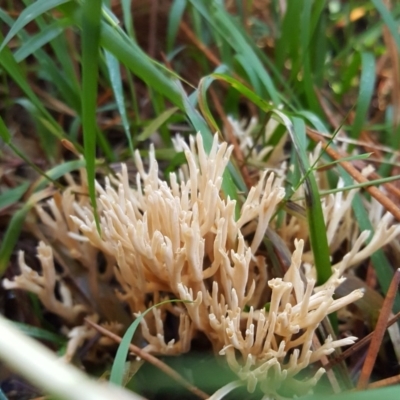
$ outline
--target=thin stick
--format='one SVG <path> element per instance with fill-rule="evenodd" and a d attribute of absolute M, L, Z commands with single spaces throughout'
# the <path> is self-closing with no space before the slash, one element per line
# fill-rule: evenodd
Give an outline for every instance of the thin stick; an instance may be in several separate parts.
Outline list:
<path fill-rule="evenodd" d="M 186 380 L 178 373 L 170 367 L 157 358 L 146 352 L 134 345 L 130 344 L 129 348 L 131 352 L 135 354 L 142 359 L 150 363 L 162 371 L 177 382 L 197 396 L 202 399 L 208 399 L 210 396 L 193 385 Z M 115 342 L 120 343 L 122 340 L 122 338 L 103 327 L 85 318 L 85 322 L 87 323 L 99 332 L 115 341 Z"/>
<path fill-rule="evenodd" d="M 379 349 L 381 345 L 384 334 L 386 330 L 386 325 L 389 318 L 400 281 L 400 268 L 396 270 L 396 271 L 393 277 L 382 307 L 373 335 L 360 376 L 357 386 L 357 389 L 362 390 L 367 388 L 369 379 L 373 369 Z"/>
<path fill-rule="evenodd" d="M 400 222 L 400 211 L 399 207 L 386 196 L 377 188 L 373 186 L 364 188 L 388 211 Z M 340 154 L 330 147 L 325 146 L 324 150 L 328 155 L 334 159 L 339 161 L 340 165 L 359 183 L 367 183 L 370 181 L 362 175 L 350 162 L 346 161 L 340 161 L 342 157 Z M 321 135 L 317 132 L 307 127 L 307 133 L 309 137 L 316 141 L 321 143 L 326 144 L 326 142 Z"/>

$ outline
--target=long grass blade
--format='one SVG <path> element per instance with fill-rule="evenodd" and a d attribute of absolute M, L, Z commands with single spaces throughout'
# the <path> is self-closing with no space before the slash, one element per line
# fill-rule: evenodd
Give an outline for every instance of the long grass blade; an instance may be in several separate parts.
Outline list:
<path fill-rule="evenodd" d="M 96 133 L 97 133 L 96 115 L 96 111 L 98 84 L 98 67 L 100 28 L 102 0 L 86 0 L 83 5 L 82 38 L 82 123 L 84 143 L 84 155 L 86 162 L 86 168 L 88 180 L 88 186 L 89 194 L 94 213 L 98 231 L 100 232 L 100 226 L 97 213 L 97 206 L 95 184 Z"/>

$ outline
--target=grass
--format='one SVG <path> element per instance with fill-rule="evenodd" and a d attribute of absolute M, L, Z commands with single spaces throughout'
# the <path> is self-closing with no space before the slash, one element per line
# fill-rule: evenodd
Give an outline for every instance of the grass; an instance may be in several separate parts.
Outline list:
<path fill-rule="evenodd" d="M 253 134 L 257 147 L 276 146 L 288 131 L 291 143 L 288 158 L 294 164 L 285 202 L 291 202 L 294 187 L 305 187 L 305 213 L 319 285 L 325 282 L 331 275 L 331 262 L 321 204 L 323 193 L 335 191 L 339 176 L 344 180 L 346 188 L 363 187 L 368 184 L 357 182 L 339 162 L 362 162 L 372 164 L 380 175 L 369 184 L 387 183 L 398 175 L 397 153 L 400 140 L 399 97 L 395 89 L 400 85 L 398 62 L 400 51 L 400 36 L 397 29 L 400 16 L 400 5 L 393 1 L 390 9 L 381 1 L 350 2 L 272 1 L 266 7 L 265 2 L 174 0 L 167 6 L 161 2 L 141 1 L 142 9 L 134 2 L 46 0 L 2 1 L 0 12 L 0 74 L 0 135 L 4 144 L 1 149 L 0 218 L 3 230 L 0 251 L 0 271 L 1 275 L 15 273 L 15 249 L 22 248 L 34 229 L 29 218 L 35 205 L 65 184 L 64 175 L 84 165 L 87 173 L 90 200 L 96 211 L 95 177 L 111 171 L 117 162 L 131 163 L 134 150 L 144 151 L 156 132 L 158 139 L 157 153 L 169 172 L 182 162 L 182 157 L 174 152 L 171 139 L 177 131 L 193 133 L 200 130 L 207 152 L 211 146 L 213 132 L 218 131 L 230 141 L 228 115 L 238 120 L 257 117 L 258 122 Z M 329 186 L 320 193 L 308 155 L 316 145 L 308 129 L 355 140 L 347 152 L 374 153 L 375 162 L 353 154 L 337 162 L 324 151 L 322 161 L 327 165 Z M 366 279 L 366 269 L 376 280 L 367 283 L 385 298 L 391 282 L 398 254 L 395 247 L 388 252 L 379 249 L 371 258 L 371 266 L 361 266 L 359 275 Z M 240 158 L 240 150 L 224 176 L 223 191 L 233 199 L 240 200 L 248 188 L 252 160 Z M 365 204 L 369 194 L 360 190 L 352 202 L 355 220 L 360 230 L 373 229 Z M 21 314 L 10 315 L 12 319 L 33 323 L 31 332 L 24 324 L 24 331 L 34 336 L 41 327 L 27 317 L 28 303 Z M 257 142 L 257 135 L 271 118 L 279 126 L 267 140 Z M 397 398 L 400 388 L 393 386 L 381 390 L 387 398 Z M 368 399 L 372 392 L 358 392 L 353 398 Z M 400 298 L 394 298 L 393 313 L 400 312 Z M 389 341 L 382 345 L 382 353 L 397 345 Z M 155 17 L 162 21 L 157 29 L 149 21 Z M 328 145 L 335 150 L 340 142 L 331 140 Z M 386 354 L 378 361 L 382 364 L 390 357 Z M 390 372 L 393 377 L 399 372 L 393 367 Z M 113 382 L 123 380 L 113 373 Z M 391 199 L 398 207 L 399 197 Z M 51 335 L 57 335 L 57 322 Z M 389 378 L 382 374 L 376 380 Z M 77 162 L 74 153 L 82 157 Z M 386 146 L 383 153 L 378 146 Z M 268 157 L 261 161 L 267 165 Z"/>

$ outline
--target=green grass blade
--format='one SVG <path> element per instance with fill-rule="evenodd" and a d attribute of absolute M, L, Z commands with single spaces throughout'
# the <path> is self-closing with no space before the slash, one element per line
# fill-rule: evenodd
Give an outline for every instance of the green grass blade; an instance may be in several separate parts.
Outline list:
<path fill-rule="evenodd" d="M 37 0 L 22 11 L 20 15 L 5 38 L 0 47 L 0 52 L 5 47 L 14 36 L 30 22 L 34 20 L 39 16 L 52 9 L 62 4 L 71 1 L 69 0 Z"/>
<path fill-rule="evenodd" d="M 299 166 L 303 176 L 305 196 L 307 211 L 307 215 L 309 232 L 311 245 L 314 257 L 314 261 L 317 273 L 317 285 L 321 285 L 327 281 L 332 274 L 330 260 L 330 253 L 326 233 L 326 229 L 318 187 L 314 176 L 311 171 L 304 143 L 306 138 L 304 121 L 296 117 L 289 118 L 280 111 L 276 110 L 274 112 L 284 124 L 287 128 L 292 140 L 298 159 Z"/>
<path fill-rule="evenodd" d="M 123 90 L 121 73 L 119 64 L 117 59 L 109 52 L 105 50 L 105 56 L 111 83 L 119 112 L 121 117 L 123 127 L 127 138 L 128 144 L 132 157 L 134 152 L 130 127 L 126 110 Z"/>
<path fill-rule="evenodd" d="M 375 70 L 375 60 L 372 53 L 364 52 L 361 55 L 361 64 L 362 68 L 359 89 L 359 94 L 355 114 L 355 118 L 352 125 L 352 129 L 349 135 L 356 140 L 359 136 L 367 118 L 367 114 L 374 91 L 375 81 L 376 77 Z"/>
<path fill-rule="evenodd" d="M 172 51 L 174 42 L 176 38 L 179 27 L 179 25 L 186 7 L 187 5 L 187 0 L 174 0 L 174 1 L 170 9 L 168 21 L 167 34 L 167 45 L 166 43 L 167 53 L 169 53 Z"/>
<path fill-rule="evenodd" d="M 86 162 L 86 168 L 88 180 L 88 185 L 89 195 L 94 212 L 97 228 L 100 233 L 100 226 L 97 213 L 97 206 L 95 184 L 96 133 L 97 131 L 96 118 L 97 89 L 100 28 L 100 24 L 102 7 L 102 0 L 86 0 L 83 5 L 82 36 L 82 122 L 84 145 L 84 155 Z"/>
<path fill-rule="evenodd" d="M 182 108 L 181 98 L 175 87 L 171 84 L 171 79 L 159 70 L 147 55 L 131 40 L 122 37 L 115 28 L 103 23 L 101 34 L 101 45 L 116 57 L 123 64 L 147 84 L 171 100 L 177 106 Z"/>
<path fill-rule="evenodd" d="M 16 62 L 12 53 L 6 46 L 0 52 L 0 64 L 22 90 L 29 99 L 41 113 L 47 122 L 49 127 L 54 135 L 60 139 L 66 138 L 66 135 L 63 130 L 60 126 L 54 119 L 51 115 L 45 108 L 40 100 L 33 91 L 29 84 L 20 67 Z M 0 41 L 2 38 L 1 31 L 0 33 Z"/>
<path fill-rule="evenodd" d="M 14 53 L 14 57 L 17 63 L 19 63 L 45 45 L 53 40 L 63 32 L 65 28 L 71 24 L 69 20 L 65 19 L 57 20 L 52 23 L 35 35 L 30 37 L 26 40 L 24 40 L 20 48 Z"/>
<path fill-rule="evenodd" d="M 311 38 L 312 32 L 311 19 L 313 2 L 307 1 L 302 3 L 301 30 L 300 39 L 302 50 L 302 54 L 300 58 L 303 69 L 303 77 L 302 82 L 306 97 L 307 98 L 308 108 L 315 112 L 315 113 L 320 112 L 319 102 L 314 91 L 314 85 L 311 67 Z"/>
<path fill-rule="evenodd" d="M 33 326 L 28 325 L 24 323 L 16 322 L 13 321 L 13 324 L 19 328 L 23 333 L 31 337 L 38 339 L 47 341 L 62 346 L 66 344 L 68 339 L 66 337 L 62 336 L 41 328 Z"/>
<path fill-rule="evenodd" d="M 5 208 L 19 201 L 20 199 L 26 192 L 29 186 L 29 182 L 25 182 L 20 185 L 14 188 L 8 190 L 1 194 L 0 195 L 0 211 Z"/>
<path fill-rule="evenodd" d="M 42 177 L 35 182 L 33 186 L 33 191 L 38 191 L 44 189 L 49 183 L 49 181 L 54 181 L 60 178 L 66 174 L 79 169 L 85 167 L 85 160 L 82 159 L 78 160 L 74 160 L 62 163 L 57 165 L 49 170 L 45 172 L 45 174 L 42 173 Z"/>
<path fill-rule="evenodd" d="M 122 7 L 123 15 L 124 26 L 127 33 L 131 38 L 135 38 L 135 34 L 133 24 L 132 14 L 131 7 L 132 1 L 130 0 L 122 0 L 121 3 Z"/>
<path fill-rule="evenodd" d="M 141 134 L 136 137 L 136 140 L 139 142 L 146 140 L 165 123 L 172 115 L 178 111 L 178 107 L 174 107 L 172 108 L 167 110 L 162 113 L 155 118 L 151 120 L 150 124 L 148 124 L 146 128 L 143 130 Z"/>

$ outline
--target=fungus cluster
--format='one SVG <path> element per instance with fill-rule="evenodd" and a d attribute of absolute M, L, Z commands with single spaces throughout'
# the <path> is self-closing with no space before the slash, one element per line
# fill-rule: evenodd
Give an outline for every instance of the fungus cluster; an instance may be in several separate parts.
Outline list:
<path fill-rule="evenodd" d="M 321 366 L 306 381 L 298 377 L 299 372 L 331 353 L 338 347 L 352 344 L 357 338 L 350 336 L 334 341 L 330 336 L 318 348 L 313 340 L 316 331 L 326 316 L 362 297 L 362 290 L 356 290 L 341 298 L 334 299 L 335 289 L 344 281 L 343 273 L 350 266 L 365 258 L 399 233 L 399 226 L 388 227 L 390 222 L 386 216 L 368 245 L 361 249 L 369 234 L 363 233 L 357 238 L 352 251 L 333 267 L 332 276 L 324 285 L 315 288 L 315 280 L 302 269 L 304 240 L 291 239 L 294 247 L 289 268 L 280 276 L 271 276 L 263 242 L 272 218 L 285 194 L 281 182 L 273 173 L 263 172 L 257 185 L 251 188 L 242 204 L 224 195 L 222 189 L 224 174 L 233 148 L 225 143 L 219 144 L 215 135 L 209 154 L 205 153 L 202 135 L 190 138 L 189 146 L 180 136 L 175 139 L 175 146 L 184 152 L 187 162 L 177 174 L 171 173 L 166 181 L 160 177 L 154 149 L 150 149 L 147 171 L 137 151 L 135 161 L 138 172 L 132 186 L 125 165 L 117 176 L 106 178 L 104 187 L 97 183 L 101 235 L 97 230 L 93 210 L 87 201 L 67 190 L 58 201 L 51 200 L 46 210 L 42 205 L 38 207 L 39 217 L 52 233 L 65 229 L 55 237 L 69 250 L 71 258 L 78 260 L 90 271 L 96 263 L 96 254 L 102 253 L 107 261 L 103 279 L 115 279 L 119 282 L 118 298 L 136 315 L 143 313 L 149 306 L 168 299 L 179 299 L 185 302 L 164 304 L 146 315 L 141 322 L 146 351 L 156 354 L 179 354 L 189 351 L 192 340 L 199 332 L 207 337 L 215 353 L 225 356 L 230 367 L 252 393 L 258 384 L 266 396 L 278 397 L 283 384 L 292 386 L 297 394 L 307 393 L 325 371 Z M 43 270 L 43 277 L 26 266 L 22 254 L 20 259 L 21 275 L 12 281 L 4 280 L 3 284 L 7 289 L 18 288 L 37 293 L 46 308 L 68 321 L 73 321 L 77 314 L 85 311 L 84 305 L 72 304 L 66 293 L 61 301 L 54 298 L 55 273 L 50 246 L 40 243 L 38 254 Z M 330 231 L 339 229 L 344 213 L 336 214 L 339 198 L 332 197 L 326 204 L 325 217 L 333 216 L 335 222 L 328 226 L 331 245 L 337 247 Z M 166 317 L 169 313 L 179 321 L 174 340 L 165 340 Z M 278 228 L 284 231 L 299 223 L 288 218 L 287 224 Z"/>

